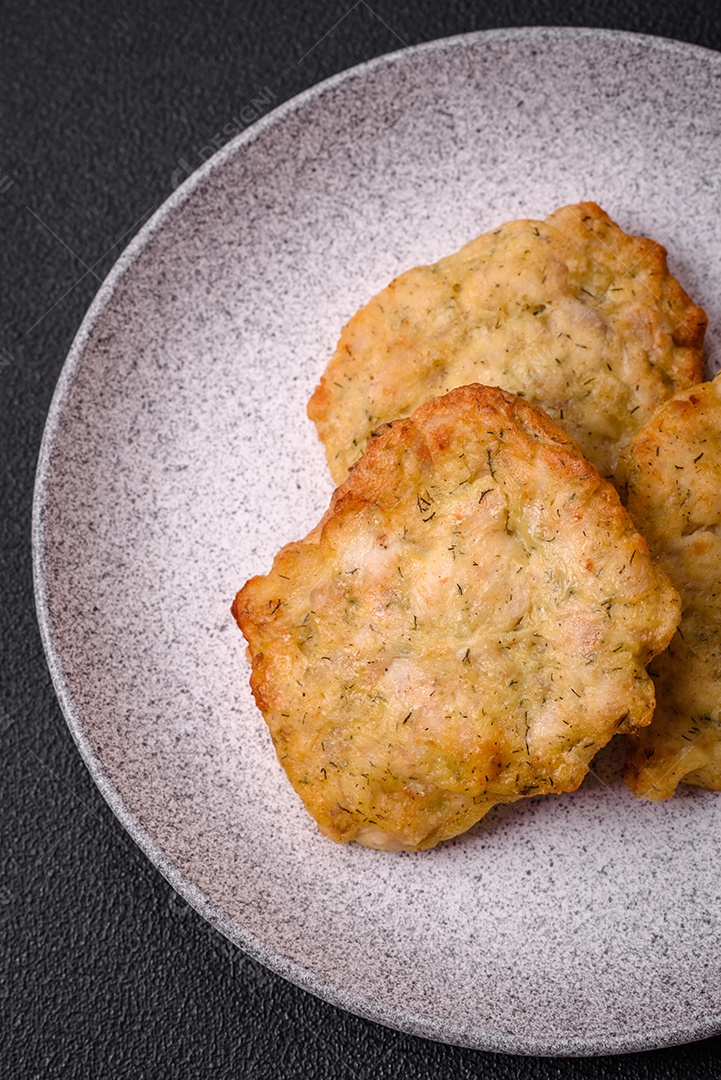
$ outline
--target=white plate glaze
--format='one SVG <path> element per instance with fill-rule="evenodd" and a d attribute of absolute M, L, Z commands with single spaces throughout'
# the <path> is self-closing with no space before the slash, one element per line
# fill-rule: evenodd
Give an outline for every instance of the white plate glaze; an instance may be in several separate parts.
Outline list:
<path fill-rule="evenodd" d="M 490 1050 L 548 1054 L 595 1054 L 651 1048 L 721 1031 L 721 795 L 689 790 L 665 805 L 635 801 L 605 762 L 577 794 L 498 809 L 468 835 L 423 855 L 379 853 L 322 840 L 283 776 L 250 695 L 243 642 L 229 615 L 230 600 L 248 575 L 268 569 L 275 550 L 316 524 L 332 489 L 305 403 L 349 315 L 397 272 L 451 251 L 481 231 L 517 216 L 542 216 L 564 203 L 592 197 L 630 231 L 645 232 L 667 243 L 672 269 L 709 312 L 711 356 L 721 342 L 721 56 L 691 46 L 612 32 L 537 28 L 479 34 L 406 50 L 344 73 L 283 106 L 226 147 L 164 204 L 129 247 L 103 285 L 72 347 L 51 407 L 38 470 L 34 516 L 34 549 L 38 613 L 49 664 L 68 723 L 95 780 L 127 830 L 182 895 L 233 941 L 274 970 L 339 1006 L 409 1032 Z"/>

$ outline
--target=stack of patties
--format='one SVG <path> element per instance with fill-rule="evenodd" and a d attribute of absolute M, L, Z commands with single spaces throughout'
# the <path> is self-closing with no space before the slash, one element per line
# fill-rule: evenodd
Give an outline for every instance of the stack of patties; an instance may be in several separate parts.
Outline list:
<path fill-rule="evenodd" d="M 269 575 L 251 579 L 234 599 L 233 612 L 248 642 L 253 693 L 270 729 L 279 760 L 323 834 L 386 849 L 421 849 L 465 831 L 497 803 L 576 789 L 596 752 L 617 732 L 635 732 L 650 723 L 655 691 L 644 666 L 668 646 L 681 615 L 679 596 L 604 476 L 613 476 L 619 454 L 659 405 L 701 379 L 705 316 L 667 272 L 664 249 L 646 239 L 627 236 L 593 203 L 559 210 L 544 222 L 514 222 L 481 237 L 447 260 L 403 274 L 351 320 L 309 406 L 339 486 L 321 523 L 303 540 L 280 551 Z"/>

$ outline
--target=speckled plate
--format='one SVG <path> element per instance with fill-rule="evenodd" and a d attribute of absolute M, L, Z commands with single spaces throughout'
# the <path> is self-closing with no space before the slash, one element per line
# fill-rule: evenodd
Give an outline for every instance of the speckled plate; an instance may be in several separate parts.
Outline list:
<path fill-rule="evenodd" d="M 412 1033 L 495 1051 L 578 1055 L 637 1050 L 698 1038 L 721 1030 L 721 796 L 690 789 L 665 805 L 636 801 L 619 782 L 607 756 L 578 793 L 497 809 L 467 835 L 420 856 L 337 847 L 320 837 L 283 776 L 249 691 L 243 642 L 229 615 L 230 600 L 247 576 L 267 569 L 279 546 L 306 533 L 325 508 L 332 488 L 305 404 L 344 323 L 357 307 L 402 269 L 447 253 L 483 230 L 516 216 L 543 215 L 566 202 L 595 198 L 627 229 L 646 232 L 667 243 L 672 268 L 709 312 L 711 357 L 721 341 L 721 55 L 658 39 L 602 31 L 536 29 L 489 32 L 410 49 L 345 72 L 281 107 L 231 143 L 172 195 L 131 244 L 103 285 L 70 352 L 49 415 L 37 476 L 34 543 L 38 613 L 50 667 L 68 723 L 96 782 L 128 831 L 181 894 L 236 944 L 287 978 L 345 1008 Z"/>

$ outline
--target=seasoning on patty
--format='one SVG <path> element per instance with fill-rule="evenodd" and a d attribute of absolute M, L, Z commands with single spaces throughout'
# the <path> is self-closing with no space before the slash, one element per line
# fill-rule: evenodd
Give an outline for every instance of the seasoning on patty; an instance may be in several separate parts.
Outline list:
<path fill-rule="evenodd" d="M 453 255 L 402 274 L 363 307 L 345 326 L 335 353 L 308 404 L 308 415 L 316 424 L 334 481 L 340 483 L 378 425 L 406 416 L 425 401 L 457 387 L 476 382 L 502 387 L 539 405 L 574 438 L 604 477 L 612 476 L 619 451 L 667 398 L 703 379 L 702 347 L 707 318 L 668 271 L 665 248 L 652 240 L 624 233 L 595 203 L 563 207 L 543 221 L 517 220 L 478 237 Z"/>
<path fill-rule="evenodd" d="M 628 510 L 648 541 L 652 553 L 681 595 L 683 615 L 670 647 L 653 662 L 650 671 L 655 680 L 657 703 L 653 723 L 633 740 L 624 778 L 636 795 L 655 800 L 671 797 L 680 781 L 721 791 L 721 375 L 712 382 L 699 385 L 665 403 L 625 450 L 619 463 L 619 477 L 626 486 Z"/>
<path fill-rule="evenodd" d="M 383 427 L 370 441 L 366 453 L 335 493 L 324 519 L 305 539 L 281 549 L 268 576 L 253 577 L 237 594 L 232 610 L 248 642 L 252 689 L 289 779 L 326 837 L 391 850 L 428 848 L 469 828 L 496 803 L 576 789 L 596 752 L 617 731 L 632 731 L 650 721 L 654 704 L 653 686 L 643 666 L 667 645 L 679 620 L 679 599 L 611 487 L 545 412 L 499 389 L 472 384 L 425 403 L 409 417 Z"/>

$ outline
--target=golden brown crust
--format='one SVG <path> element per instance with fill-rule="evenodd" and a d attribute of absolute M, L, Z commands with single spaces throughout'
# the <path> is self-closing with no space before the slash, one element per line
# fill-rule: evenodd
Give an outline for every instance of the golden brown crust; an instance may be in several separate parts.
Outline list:
<path fill-rule="evenodd" d="M 493 805 L 529 795 L 574 790 L 582 780 L 592 756 L 618 730 L 630 730 L 649 722 L 654 692 L 643 665 L 669 642 L 677 621 L 678 597 L 650 555 L 612 488 L 581 455 L 577 446 L 540 410 L 498 389 L 475 385 L 459 388 L 379 431 L 334 497 L 321 523 L 303 541 L 285 546 L 268 575 L 252 578 L 237 595 L 232 610 L 248 642 L 254 696 L 268 723 L 280 761 L 321 831 L 338 842 L 357 840 L 371 847 L 421 849 L 466 830 Z"/>
<path fill-rule="evenodd" d="M 360 310 L 344 328 L 338 347 L 309 403 L 308 413 L 325 445 L 330 471 L 338 483 L 361 453 L 371 432 L 383 423 L 408 414 L 426 400 L 461 385 L 477 382 L 499 385 L 544 407 L 576 440 L 605 477 L 612 474 L 619 451 L 664 400 L 703 378 L 702 346 L 707 317 L 668 272 L 664 247 L 647 238 L 627 235 L 596 204 L 588 202 L 562 208 L 543 221 L 515 221 L 480 236 L 453 255 L 402 274 Z"/>
<path fill-rule="evenodd" d="M 665 404 L 620 456 L 619 478 L 626 490 L 628 509 L 648 540 L 651 550 L 682 596 L 683 620 L 667 651 L 657 658 L 650 669 L 657 687 L 657 706 L 652 725 L 634 738 L 628 759 L 625 779 L 636 795 L 655 800 L 671 797 L 681 781 L 721 791 L 721 375 L 712 382 L 697 386 Z"/>

